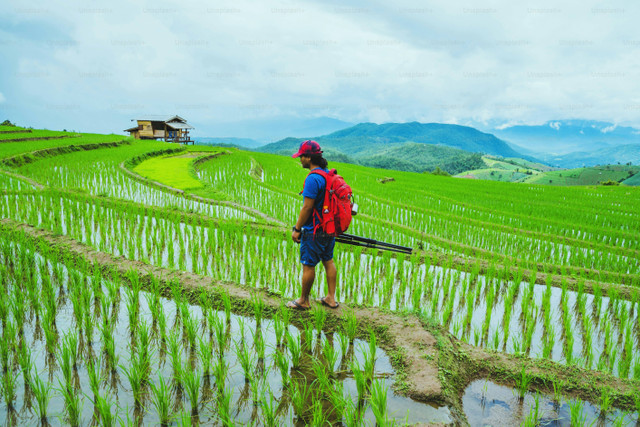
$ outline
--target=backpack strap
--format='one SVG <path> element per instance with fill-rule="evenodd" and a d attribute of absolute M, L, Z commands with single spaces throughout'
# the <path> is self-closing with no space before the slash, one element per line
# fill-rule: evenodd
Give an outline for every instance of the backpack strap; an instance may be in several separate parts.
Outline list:
<path fill-rule="evenodd" d="M 323 170 L 319 168 L 317 168 L 309 172 L 308 176 L 312 174 L 316 174 L 322 176 L 325 180 L 325 195 L 323 203 L 327 203 L 329 199 L 330 195 L 330 182 L 331 172 L 335 171 L 333 170 L 328 173 Z M 313 212 L 313 234 L 315 235 L 316 231 L 321 227 L 322 223 L 322 216 L 314 207 Z M 322 208 L 323 212 L 327 211 L 328 205 L 325 204 Z M 299 193 L 302 194 L 304 190 L 304 182 L 303 184 L 303 190 Z"/>

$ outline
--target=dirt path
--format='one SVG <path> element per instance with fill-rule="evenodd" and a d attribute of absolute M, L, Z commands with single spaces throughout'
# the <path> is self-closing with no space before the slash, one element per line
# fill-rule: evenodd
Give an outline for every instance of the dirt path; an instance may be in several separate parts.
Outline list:
<path fill-rule="evenodd" d="M 45 188 L 45 186 L 32 179 L 22 175 L 8 171 L 0 171 L 3 173 L 19 180 L 25 181 L 36 188 L 40 190 L 44 188 Z"/>

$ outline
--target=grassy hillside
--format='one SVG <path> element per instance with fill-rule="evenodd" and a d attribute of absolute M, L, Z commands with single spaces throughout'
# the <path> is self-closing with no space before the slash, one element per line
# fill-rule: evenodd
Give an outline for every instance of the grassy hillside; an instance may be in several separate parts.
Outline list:
<path fill-rule="evenodd" d="M 517 158 L 512 158 L 506 159 L 489 156 L 482 156 L 483 166 L 479 168 L 465 171 L 458 173 L 455 177 L 464 178 L 474 178 L 484 180 L 507 182 L 522 182 L 531 176 L 542 173 L 541 170 L 534 168 L 540 164 Z"/>
<path fill-rule="evenodd" d="M 563 186 L 578 185 L 595 185 L 610 180 L 620 182 L 632 176 L 640 171 L 640 166 L 616 165 L 607 165 L 594 167 L 552 171 L 539 175 L 533 176 L 526 180 L 527 183 Z"/>

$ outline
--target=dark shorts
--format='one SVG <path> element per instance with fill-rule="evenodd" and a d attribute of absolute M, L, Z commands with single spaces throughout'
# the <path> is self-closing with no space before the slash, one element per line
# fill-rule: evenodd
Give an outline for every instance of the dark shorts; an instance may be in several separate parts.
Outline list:
<path fill-rule="evenodd" d="M 302 264 L 314 267 L 321 261 L 328 261 L 333 259 L 333 252 L 335 244 L 335 237 L 328 236 L 322 232 L 318 232 L 314 235 L 312 231 L 303 230 L 301 238 L 300 253 L 300 261 Z"/>

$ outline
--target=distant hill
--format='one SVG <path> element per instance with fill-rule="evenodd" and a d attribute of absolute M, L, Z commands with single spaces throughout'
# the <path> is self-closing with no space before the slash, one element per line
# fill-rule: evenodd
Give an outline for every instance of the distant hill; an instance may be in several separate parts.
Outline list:
<path fill-rule="evenodd" d="M 265 144 L 250 138 L 222 137 L 194 137 L 193 139 L 197 145 L 223 145 L 232 146 L 251 149 L 259 147 Z"/>
<path fill-rule="evenodd" d="M 483 165 L 475 169 L 461 172 L 455 177 L 462 178 L 472 178 L 476 179 L 509 182 L 522 182 L 526 180 L 530 177 L 553 169 L 548 166 L 518 158 L 503 158 L 486 155 L 482 157 Z"/>
<path fill-rule="evenodd" d="M 325 151 L 334 155 L 340 153 L 355 162 L 365 165 L 392 169 L 416 171 L 429 171 L 439 167 L 451 173 L 455 173 L 481 165 L 481 156 L 473 153 L 484 153 L 508 157 L 524 157 L 493 135 L 481 132 L 471 127 L 447 124 L 410 122 L 412 123 L 389 123 L 385 124 L 363 123 L 325 135 L 310 138 L 319 142 Z M 295 152 L 302 141 L 308 138 L 287 138 L 261 147 L 258 151 L 280 154 L 291 154 Z M 328 153 L 326 158 L 331 159 Z"/>
<path fill-rule="evenodd" d="M 622 164 L 631 163 L 636 165 L 640 165 L 640 144 L 627 144 L 618 146 L 608 147 L 601 148 L 590 152 L 584 151 L 570 153 L 547 158 L 547 162 L 568 168 L 585 167 L 600 165 L 621 163 Z"/>
<path fill-rule="evenodd" d="M 606 165 L 602 166 L 561 170 L 548 172 L 530 177 L 524 182 L 535 184 L 558 185 L 562 186 L 573 185 L 596 185 L 602 182 L 609 181 L 623 182 L 628 185 L 637 185 L 631 179 L 640 172 L 640 166 L 616 165 Z"/>
<path fill-rule="evenodd" d="M 516 151 L 527 152 L 542 160 L 550 160 L 557 156 L 566 155 L 573 152 L 590 152 L 609 147 L 633 144 L 640 144 L 640 130 L 632 127 L 622 126 L 607 122 L 574 119 L 549 121 L 540 125 L 521 125 L 493 128 L 490 132 L 512 144 Z M 548 154 L 544 157 L 541 153 Z"/>

